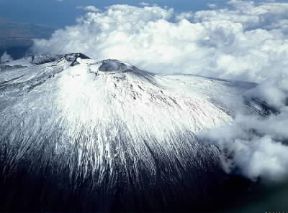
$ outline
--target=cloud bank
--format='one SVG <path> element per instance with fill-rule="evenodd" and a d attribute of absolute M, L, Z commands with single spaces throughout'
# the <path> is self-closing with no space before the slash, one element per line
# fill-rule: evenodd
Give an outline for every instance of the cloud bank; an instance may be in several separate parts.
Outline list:
<path fill-rule="evenodd" d="M 288 82 L 286 78 L 277 82 L 266 82 L 249 91 L 246 95 L 246 98 L 264 101 L 273 111 L 265 115 L 247 114 L 239 111 L 234 120 L 230 125 L 219 128 L 203 134 L 203 138 L 208 141 L 217 145 L 221 149 L 224 154 L 223 164 L 224 168 L 228 173 L 235 172 L 243 175 L 255 181 L 261 179 L 265 181 L 284 181 L 288 175 L 288 133 L 287 129 L 288 125 L 288 109 L 287 105 L 288 95 Z"/>
<path fill-rule="evenodd" d="M 176 13 L 173 9 L 163 8 L 156 6 L 145 6 L 137 7 L 126 5 L 113 5 L 102 11 L 93 6 L 86 7 L 87 15 L 78 19 L 77 25 L 57 30 L 49 40 L 35 40 L 34 52 L 51 53 L 81 52 L 100 60 L 110 58 L 122 60 L 134 64 L 141 68 L 156 72 L 167 73 L 185 73 L 241 80 L 260 81 L 286 73 L 286 68 L 288 64 L 288 3 L 267 3 L 257 4 L 250 1 L 230 1 L 228 8 L 220 9 L 214 9 L 196 12 Z"/>
<path fill-rule="evenodd" d="M 279 180 L 288 175 L 288 148 L 285 144 L 288 138 L 286 130 L 288 126 L 288 70 L 288 3 L 279 3 L 275 2 L 257 3 L 250 1 L 231 0 L 226 8 L 219 9 L 215 7 L 205 11 L 178 13 L 172 9 L 155 6 L 144 5 L 137 7 L 126 5 L 113 5 L 102 11 L 93 6 L 86 7 L 87 12 L 85 16 L 78 19 L 78 24 L 57 30 L 49 40 L 35 40 L 34 51 L 38 53 L 50 53 L 57 54 L 71 52 L 81 52 L 99 60 L 113 58 L 128 62 L 143 69 L 159 73 L 184 73 L 236 80 L 241 80 L 259 82 L 258 86 L 244 95 L 249 100 L 260 100 L 275 111 L 269 114 L 258 116 L 246 114 L 240 111 L 235 117 L 235 122 L 230 125 L 206 134 L 204 138 L 217 144 L 226 154 L 223 164 L 227 172 L 239 172 L 254 180 L 261 178 L 272 180 Z"/>

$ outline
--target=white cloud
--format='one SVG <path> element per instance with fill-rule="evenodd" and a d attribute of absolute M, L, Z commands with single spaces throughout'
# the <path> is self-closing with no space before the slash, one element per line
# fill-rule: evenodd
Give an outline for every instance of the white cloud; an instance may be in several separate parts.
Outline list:
<path fill-rule="evenodd" d="M 125 61 L 151 71 L 163 73 L 182 73 L 197 74 L 215 77 L 260 82 L 259 86 L 245 94 L 249 98 L 258 98 L 278 110 L 278 114 L 265 117 L 267 118 L 240 114 L 230 126 L 215 130 L 216 132 L 209 133 L 209 139 L 215 141 L 219 146 L 233 154 L 233 162 L 232 169 L 237 168 L 245 175 L 251 178 L 264 177 L 268 179 L 278 179 L 288 174 L 288 148 L 283 141 L 287 141 L 288 135 L 285 130 L 288 125 L 287 95 L 288 89 L 288 3 L 278 3 L 274 2 L 257 4 L 250 1 L 231 0 L 227 8 L 220 9 L 216 8 L 208 10 L 195 12 L 177 13 L 171 9 L 144 5 L 137 7 L 126 5 L 113 5 L 102 11 L 92 6 L 86 8 L 87 12 L 85 16 L 78 19 L 78 24 L 56 31 L 49 40 L 35 40 L 34 52 L 47 53 L 81 52 L 97 59 L 113 58 Z"/>
<path fill-rule="evenodd" d="M 227 157 L 224 162 L 227 172 L 236 172 L 241 173 L 254 180 L 260 177 L 265 180 L 274 181 L 284 180 L 282 179 L 288 176 L 288 146 L 284 142 L 288 136 L 286 128 L 287 127 L 288 119 L 287 108 L 286 112 L 282 112 L 278 115 L 275 115 L 268 119 L 264 119 L 259 117 L 248 115 L 239 115 L 231 126 L 227 126 L 211 131 L 208 136 L 205 135 L 206 138 L 215 143 L 225 152 Z"/>
<path fill-rule="evenodd" d="M 229 8 L 200 11 L 193 13 L 177 13 L 170 9 L 161 8 L 157 6 L 149 6 L 137 7 L 125 5 L 113 5 L 102 11 L 92 6 L 87 7 L 87 15 L 78 19 L 78 24 L 56 31 L 50 40 L 36 40 L 34 50 L 38 52 L 60 53 L 73 52 L 82 52 L 92 57 L 101 59 L 114 58 L 126 61 L 154 72 L 171 73 L 187 73 L 205 75 L 226 78 L 256 81 L 261 81 L 269 77 L 286 72 L 288 53 L 288 3 L 265 3 L 257 5 L 253 2 L 231 1 Z"/>
<path fill-rule="evenodd" d="M 225 168 L 227 172 L 239 172 L 256 181 L 259 177 L 265 180 L 274 181 L 284 180 L 288 175 L 288 148 L 287 144 L 288 134 L 287 130 L 288 122 L 288 108 L 287 104 L 288 96 L 288 76 L 281 78 L 280 75 L 278 79 L 271 79 L 267 80 L 245 94 L 246 98 L 263 102 L 267 108 L 269 105 L 275 111 L 269 115 L 262 116 L 249 113 L 240 112 L 235 118 L 234 122 L 229 125 L 202 134 L 203 138 L 215 144 L 226 153 L 226 157 L 224 161 Z"/>

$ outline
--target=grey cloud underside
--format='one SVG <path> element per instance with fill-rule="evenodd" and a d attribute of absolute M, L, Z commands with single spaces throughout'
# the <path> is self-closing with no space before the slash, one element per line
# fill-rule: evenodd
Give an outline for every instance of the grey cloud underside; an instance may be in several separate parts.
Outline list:
<path fill-rule="evenodd" d="M 1 118 L 0 129 L 0 172 L 2 180 L 20 176 L 23 182 L 38 181 L 43 185 L 41 189 L 46 199 L 51 200 L 53 196 L 49 183 L 64 197 L 75 193 L 82 196 L 86 206 L 79 209 L 100 209 L 111 208 L 111 203 L 119 202 L 123 206 L 141 202 L 149 207 L 150 200 L 158 205 L 169 202 L 182 193 L 200 205 L 202 199 L 222 184 L 227 177 L 222 168 L 221 162 L 222 158 L 221 149 L 215 145 L 202 142 L 198 139 L 198 133 L 221 126 L 232 122 L 237 108 L 249 112 L 263 111 L 263 105 L 257 103 L 245 105 L 238 97 L 249 89 L 253 88 L 256 84 L 241 82 L 232 82 L 189 75 L 166 75 L 152 74 L 120 61 L 114 60 L 95 61 L 81 54 L 69 54 L 56 56 L 37 56 L 15 61 L 1 65 L 0 80 L 0 114 Z M 133 192 L 135 197 L 125 196 Z M 6 195 L 4 201 L 10 198 Z"/>

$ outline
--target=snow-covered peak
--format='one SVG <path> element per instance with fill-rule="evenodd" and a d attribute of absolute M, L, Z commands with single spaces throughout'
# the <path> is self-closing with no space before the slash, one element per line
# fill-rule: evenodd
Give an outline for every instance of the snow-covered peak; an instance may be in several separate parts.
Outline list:
<path fill-rule="evenodd" d="M 66 130 L 73 133 L 71 137 L 79 131 L 79 125 L 92 132 L 96 128 L 100 132 L 104 132 L 111 128 L 118 132 L 129 134 L 132 140 L 136 141 L 143 137 L 152 137 L 160 141 L 164 140 L 169 135 L 177 135 L 186 132 L 195 135 L 200 131 L 219 126 L 231 121 L 233 117 L 233 107 L 239 104 L 235 101 L 231 102 L 232 98 L 239 100 L 238 94 L 247 89 L 247 85 L 238 85 L 229 82 L 186 75 L 159 75 L 146 72 L 124 62 L 110 59 L 102 61 L 97 61 L 79 53 L 59 56 L 35 56 L 31 58 L 30 66 L 1 71 L 0 78 L 2 91 L 0 99 L 8 104 L 3 108 L 18 111 L 35 109 L 34 115 L 39 115 L 45 102 L 45 113 L 49 111 L 56 117 L 62 119 Z M 19 98 L 24 94 L 26 99 Z M 228 96 L 230 103 L 226 101 Z M 18 98 L 15 98 L 16 93 Z"/>
<path fill-rule="evenodd" d="M 36 56 L 4 64 L 0 73 L 0 148 L 9 154 L 8 158 L 1 158 L 5 165 L 12 165 L 10 171 L 14 172 L 14 165 L 24 165 L 24 170 L 36 176 L 39 174 L 57 181 L 50 185 L 58 185 L 73 190 L 81 183 L 88 183 L 89 197 L 97 196 L 100 188 L 104 193 L 111 194 L 118 188 L 130 189 L 141 190 L 151 184 L 153 190 L 163 183 L 163 190 L 166 183 L 171 186 L 184 187 L 199 188 L 199 193 L 203 193 L 202 186 L 207 187 L 207 181 L 203 181 L 203 185 L 198 186 L 202 179 L 212 178 L 208 183 L 213 183 L 216 176 L 210 177 L 215 170 L 219 171 L 220 152 L 216 147 L 199 141 L 198 137 L 203 131 L 219 127 L 231 122 L 236 108 L 247 107 L 239 100 L 242 93 L 255 85 L 246 83 L 232 82 L 189 75 L 167 75 L 153 74 L 121 61 L 111 60 L 97 61 L 81 54 L 70 54 L 58 56 Z M 9 174 L 9 166 L 5 170 L 5 174 Z"/>

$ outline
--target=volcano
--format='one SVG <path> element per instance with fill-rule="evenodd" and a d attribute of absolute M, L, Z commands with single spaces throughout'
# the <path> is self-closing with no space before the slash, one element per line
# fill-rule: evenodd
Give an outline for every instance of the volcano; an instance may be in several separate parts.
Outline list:
<path fill-rule="evenodd" d="M 191 75 L 169 75 L 150 73 L 127 63 L 111 59 L 98 61 L 79 53 L 52 56 L 42 55 L 28 57 L 0 65 L 0 114 L 1 118 L 0 129 L 0 211 L 71 212 L 166 211 L 185 210 L 201 212 L 220 207 L 222 202 L 231 199 L 249 188 L 250 182 L 244 178 L 224 173 L 221 163 L 223 155 L 217 146 L 200 140 L 199 135 L 204 131 L 226 125 L 233 121 L 237 109 L 259 112 L 264 110 L 260 103 L 243 101 L 241 97 L 248 90 L 255 87 L 254 83 L 236 82 Z"/>

